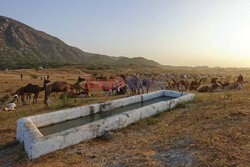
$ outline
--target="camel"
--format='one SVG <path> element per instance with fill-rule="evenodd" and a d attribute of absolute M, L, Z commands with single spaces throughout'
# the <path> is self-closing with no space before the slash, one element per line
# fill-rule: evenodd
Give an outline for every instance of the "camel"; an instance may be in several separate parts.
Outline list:
<path fill-rule="evenodd" d="M 45 89 L 45 85 L 50 82 L 49 80 L 45 80 L 43 86 L 44 87 L 41 87 L 37 85 L 29 84 L 22 88 L 21 92 L 22 96 L 21 94 L 23 104 L 25 105 L 26 104 L 24 100 L 24 95 L 26 94 L 28 95 L 34 93 L 33 102 L 33 104 L 37 103 L 37 98 L 40 92 L 44 90 Z"/>
<path fill-rule="evenodd" d="M 198 83 L 196 80 L 191 82 L 189 86 L 189 90 L 197 90 L 199 87 L 201 83 L 201 78 Z"/>
<path fill-rule="evenodd" d="M 71 91 L 73 91 L 75 89 L 77 94 L 77 91 L 79 94 L 81 90 L 84 90 L 80 85 L 81 82 L 84 81 L 85 81 L 85 79 L 80 77 L 78 77 L 78 79 L 76 83 L 72 84 L 70 84 Z"/>
<path fill-rule="evenodd" d="M 20 99 L 24 99 L 23 95 L 24 96 L 27 94 L 24 94 L 24 90 L 23 92 L 24 87 L 22 87 L 18 89 L 13 93 L 11 93 L 12 96 L 17 95 L 19 95 L 17 96 L 22 98 Z M 26 100 L 27 100 L 27 99 L 26 98 Z M 23 101 L 22 100 L 22 102 L 23 102 Z M 23 104 L 24 106 L 24 103 Z"/>
<path fill-rule="evenodd" d="M 216 82 L 221 85 L 222 89 L 223 89 L 229 85 L 229 82 L 224 81 L 223 83 L 220 81 Z"/>
<path fill-rule="evenodd" d="M 231 90 L 232 89 L 236 89 L 240 87 L 241 85 L 241 84 L 237 82 L 232 82 L 234 83 L 230 83 L 226 88 L 226 89 Z M 242 87 L 241 86 L 241 88 L 242 88 Z"/>
<path fill-rule="evenodd" d="M 230 90 L 231 89 L 242 89 L 242 85 L 244 81 L 243 76 L 240 74 L 238 77 L 236 82 L 228 83 L 226 87 L 225 88 Z"/>
<path fill-rule="evenodd" d="M 24 102 L 31 99 L 31 93 L 29 92 L 24 92 L 24 87 L 22 87 L 18 89 L 13 93 L 11 93 L 12 96 L 16 95 L 21 98 L 21 100 L 24 106 L 25 105 L 27 104 Z M 18 99 L 17 97 L 17 101 L 18 103 Z"/>
<path fill-rule="evenodd" d="M 123 80 L 126 85 L 128 85 L 129 89 L 130 88 L 132 96 L 134 94 L 136 94 L 136 87 L 137 83 L 136 85 L 137 82 L 137 78 L 135 76 L 131 78 L 127 78 L 128 74 L 126 75 L 121 74 L 121 75 L 118 76 L 122 77 Z"/>
<path fill-rule="evenodd" d="M 211 80 L 211 84 L 216 84 L 217 83 L 217 79 L 219 78 L 212 78 Z"/>
<path fill-rule="evenodd" d="M 49 109 L 48 102 L 48 97 L 49 97 L 51 93 L 56 92 L 64 92 L 68 93 L 71 92 L 70 85 L 70 84 L 66 82 L 55 81 L 55 82 L 47 86 L 46 84 L 45 87 L 45 94 L 44 101 L 45 109 Z"/>
<path fill-rule="evenodd" d="M 199 89 L 198 88 L 198 92 L 211 92 L 215 90 L 222 85 L 219 84 L 217 83 L 215 84 L 211 84 L 211 86 L 204 86 Z"/>
<path fill-rule="evenodd" d="M 201 87 L 199 90 L 198 88 L 198 92 L 211 92 L 212 90 L 212 88 L 208 86 L 205 86 Z"/>
<path fill-rule="evenodd" d="M 235 82 L 241 84 L 242 85 L 244 80 L 242 75 L 240 74 L 238 77 L 237 81 Z"/>

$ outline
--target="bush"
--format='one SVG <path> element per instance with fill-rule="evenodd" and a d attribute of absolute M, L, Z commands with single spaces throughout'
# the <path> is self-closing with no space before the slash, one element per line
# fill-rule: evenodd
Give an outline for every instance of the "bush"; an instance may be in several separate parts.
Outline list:
<path fill-rule="evenodd" d="M 61 101 L 63 106 L 67 106 L 69 103 L 69 98 L 70 98 L 68 94 L 66 93 L 62 93 L 64 94 L 61 94 L 59 98 Z"/>

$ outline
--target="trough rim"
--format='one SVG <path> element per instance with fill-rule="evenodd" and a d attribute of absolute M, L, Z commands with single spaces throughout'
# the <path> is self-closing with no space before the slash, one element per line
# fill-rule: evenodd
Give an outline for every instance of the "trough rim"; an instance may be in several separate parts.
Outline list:
<path fill-rule="evenodd" d="M 166 111 L 168 109 L 174 108 L 178 103 L 189 101 L 189 100 L 194 98 L 195 94 L 191 93 L 179 92 L 166 90 L 162 90 L 160 91 L 152 92 L 147 94 L 132 96 L 114 100 L 110 101 L 111 102 L 118 102 L 125 99 L 130 98 L 134 98 L 148 95 L 152 94 L 156 94 L 160 92 L 162 92 L 162 94 L 157 97 L 164 96 L 165 96 L 165 92 L 167 92 L 171 94 L 176 94 L 177 93 L 179 97 L 177 97 L 174 99 L 155 103 L 148 106 L 144 106 L 137 109 L 130 110 L 114 115 L 91 122 L 86 124 L 75 127 L 59 132 L 45 136 L 40 132 L 39 128 L 44 126 L 37 126 L 31 118 L 38 117 L 41 115 L 48 115 L 51 113 L 46 113 L 33 116 L 27 117 L 22 118 L 17 121 L 17 139 L 21 142 L 25 142 L 24 146 L 27 153 L 30 159 L 34 159 L 42 155 L 40 155 L 37 157 L 32 155 L 34 154 L 35 156 L 34 150 L 31 148 L 38 144 L 36 143 L 41 143 L 46 140 L 56 138 L 62 136 L 64 136 L 73 131 L 84 130 L 86 130 L 89 126 L 93 126 L 97 124 L 101 124 L 109 119 L 110 119 L 124 115 L 133 113 L 137 112 L 141 112 L 138 110 L 146 110 L 158 105 L 166 103 L 171 106 L 166 107 L 168 108 L 158 112 L 155 114 Z M 103 104 L 105 103 L 96 103 L 94 104 L 85 105 L 86 108 L 87 107 L 94 106 Z M 54 114 L 62 112 L 62 111 L 66 112 L 70 109 L 65 109 L 67 110 L 63 110 L 55 111 Z M 62 149 L 67 147 L 70 145 L 66 145 L 59 148 L 57 149 Z M 79 106 L 78 108 L 84 107 L 85 106 Z M 74 118 L 70 118 L 72 119 L 67 119 L 69 120 L 76 119 Z M 97 134 L 98 137 L 101 134 Z M 142 118 L 143 119 L 147 117 Z M 176 96 L 171 96 L 174 97 Z"/>

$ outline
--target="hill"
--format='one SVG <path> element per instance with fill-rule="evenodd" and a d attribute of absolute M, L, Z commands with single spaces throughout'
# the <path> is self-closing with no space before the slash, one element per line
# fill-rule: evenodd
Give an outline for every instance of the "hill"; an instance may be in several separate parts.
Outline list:
<path fill-rule="evenodd" d="M 103 55 L 85 52 L 75 47 L 70 46 L 65 43 L 61 40 L 46 33 L 35 29 L 15 20 L 4 16 L 0 16 L 0 59 L 1 57 L 0 65 L 0 69 L 9 68 L 30 68 L 40 66 L 58 66 L 68 64 L 81 64 L 90 67 L 97 67 L 126 66 L 130 65 L 133 66 L 150 66 L 152 67 L 161 66 L 160 64 L 150 60 L 140 57 L 133 58 L 121 57 L 114 57 Z"/>

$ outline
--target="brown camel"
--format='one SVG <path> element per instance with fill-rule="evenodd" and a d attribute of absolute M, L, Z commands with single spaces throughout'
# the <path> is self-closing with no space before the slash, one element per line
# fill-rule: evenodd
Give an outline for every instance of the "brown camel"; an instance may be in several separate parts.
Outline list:
<path fill-rule="evenodd" d="M 220 81 L 216 82 L 221 85 L 222 89 L 223 89 L 229 85 L 229 82 L 224 81 L 223 83 Z"/>
<path fill-rule="evenodd" d="M 77 91 L 79 94 L 81 90 L 84 90 L 80 85 L 81 82 L 84 81 L 85 81 L 85 79 L 80 77 L 78 77 L 78 79 L 76 83 L 72 84 L 70 84 L 70 88 L 72 92 L 75 88 L 77 94 Z"/>
<path fill-rule="evenodd" d="M 23 104 L 24 105 L 26 105 L 25 101 L 32 99 L 31 98 L 31 93 L 29 92 L 24 92 L 24 87 L 22 87 L 18 89 L 13 93 L 10 94 L 13 96 L 16 94 L 19 96 L 17 97 L 20 97 Z"/>
<path fill-rule="evenodd" d="M 199 87 L 201 83 L 201 78 L 198 83 L 196 80 L 191 82 L 189 86 L 189 90 L 197 90 Z"/>
<path fill-rule="evenodd" d="M 70 85 L 69 83 L 65 82 L 63 82 L 57 81 L 47 86 L 46 84 L 45 87 L 45 94 L 44 101 L 45 109 L 49 109 L 48 102 L 48 97 L 49 97 L 51 93 L 56 92 L 64 92 L 68 93 L 71 92 Z"/>
<path fill-rule="evenodd" d="M 198 88 L 198 92 L 211 92 L 215 90 L 221 86 L 217 83 L 215 84 L 211 84 L 211 86 L 204 86 L 199 89 Z"/>
<path fill-rule="evenodd" d="M 237 89 L 240 85 L 240 83 L 236 82 L 232 82 L 234 83 L 231 83 L 225 88 L 229 90 L 233 89 Z"/>
<path fill-rule="evenodd" d="M 198 88 L 198 92 L 211 92 L 212 91 L 212 87 L 208 86 L 205 86 L 201 87 L 199 90 Z"/>
<path fill-rule="evenodd" d="M 219 78 L 212 78 L 211 80 L 211 84 L 216 84 L 217 83 L 217 79 Z"/>
<path fill-rule="evenodd" d="M 130 88 L 131 92 L 132 95 L 136 94 L 136 84 L 137 86 L 136 82 L 137 83 L 136 79 L 134 80 L 132 80 L 132 78 L 127 79 L 127 76 L 129 76 L 129 74 L 123 75 L 125 74 L 119 74 L 121 75 L 117 75 L 119 76 L 123 79 L 124 83 Z M 130 80 L 130 82 L 129 83 L 126 81 Z"/>
<path fill-rule="evenodd" d="M 237 81 L 236 82 L 236 83 L 240 83 L 242 85 L 244 80 L 242 75 L 240 74 L 238 77 Z"/>
<path fill-rule="evenodd" d="M 49 80 L 45 80 L 43 86 L 44 87 L 41 87 L 37 85 L 29 84 L 24 87 L 20 89 L 20 93 L 22 98 L 21 97 L 23 105 L 27 105 L 26 104 L 24 99 L 25 95 L 28 96 L 31 94 L 34 94 L 33 100 L 33 104 L 37 103 L 37 98 L 40 92 L 44 90 L 45 89 L 45 85 L 50 82 Z"/>

